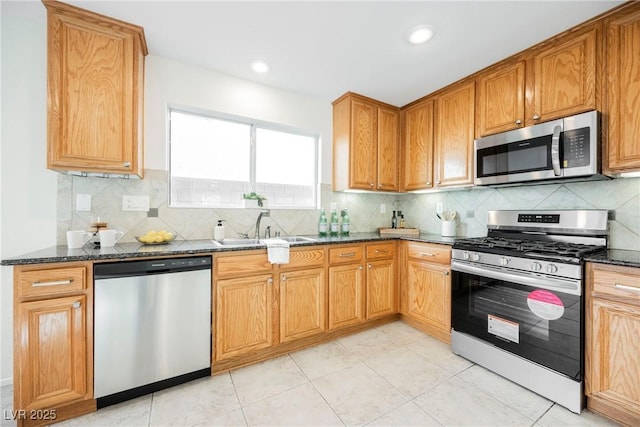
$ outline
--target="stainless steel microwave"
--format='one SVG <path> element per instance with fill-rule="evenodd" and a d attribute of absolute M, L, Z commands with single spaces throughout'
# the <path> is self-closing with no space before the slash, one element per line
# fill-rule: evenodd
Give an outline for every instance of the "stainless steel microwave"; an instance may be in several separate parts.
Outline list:
<path fill-rule="evenodd" d="M 605 179 L 600 173 L 600 142 L 599 111 L 588 112 L 474 140 L 475 170 L 475 185 L 499 185 L 519 183 L 550 182 L 563 179 Z"/>

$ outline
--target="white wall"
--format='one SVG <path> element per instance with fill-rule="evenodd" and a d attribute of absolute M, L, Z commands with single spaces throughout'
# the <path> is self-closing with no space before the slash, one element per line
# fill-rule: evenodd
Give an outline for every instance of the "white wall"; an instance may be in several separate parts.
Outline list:
<path fill-rule="evenodd" d="M 145 105 L 145 167 L 149 169 L 160 169 L 167 170 L 166 148 L 167 106 L 180 106 L 240 116 L 263 121 L 281 124 L 304 130 L 321 133 L 321 183 L 331 183 L 331 153 L 332 107 L 330 102 L 249 82 L 216 72 L 178 62 L 159 56 L 149 55 L 146 60 Z"/>
<path fill-rule="evenodd" d="M 56 181 L 57 173 L 46 170 L 46 15 L 41 3 L 38 8 L 38 21 L 28 20 L 21 17 L 19 4 L 2 2 L 1 31 L 2 90 L 1 99 L 2 104 L 0 154 L 0 253 L 3 259 L 55 245 L 56 239 L 56 204 L 57 190 Z M 0 318 L 1 322 L 0 384 L 10 382 L 12 375 L 12 267 L 2 267 L 0 279 Z"/>

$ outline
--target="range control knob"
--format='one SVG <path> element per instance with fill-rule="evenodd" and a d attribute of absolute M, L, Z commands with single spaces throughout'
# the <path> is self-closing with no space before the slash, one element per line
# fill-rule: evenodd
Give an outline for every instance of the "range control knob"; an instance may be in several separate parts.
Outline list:
<path fill-rule="evenodd" d="M 548 264 L 546 269 L 547 271 L 547 273 L 556 273 L 558 271 L 558 267 L 556 265 L 552 264 Z"/>
<path fill-rule="evenodd" d="M 473 261 L 477 261 L 476 262 L 480 260 L 480 255 L 475 253 L 472 256 Z"/>
<path fill-rule="evenodd" d="M 501 257 L 499 260 L 500 267 L 501 266 L 505 266 L 509 263 L 509 259 L 505 257 Z"/>
<path fill-rule="evenodd" d="M 531 266 L 531 269 L 534 271 L 540 271 L 542 269 L 542 265 L 538 262 L 533 262 Z"/>
<path fill-rule="evenodd" d="M 468 252 L 464 252 L 463 255 L 463 259 L 465 260 L 469 260 L 470 258 L 470 254 Z"/>

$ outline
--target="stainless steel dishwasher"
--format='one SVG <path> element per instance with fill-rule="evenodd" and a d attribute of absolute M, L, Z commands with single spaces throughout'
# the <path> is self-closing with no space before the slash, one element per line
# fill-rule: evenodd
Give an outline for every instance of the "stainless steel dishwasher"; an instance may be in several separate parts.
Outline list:
<path fill-rule="evenodd" d="M 94 364 L 94 395 L 100 408 L 211 374 L 211 270 L 212 260 L 210 256 L 132 261 L 94 264 L 95 291 Z"/>

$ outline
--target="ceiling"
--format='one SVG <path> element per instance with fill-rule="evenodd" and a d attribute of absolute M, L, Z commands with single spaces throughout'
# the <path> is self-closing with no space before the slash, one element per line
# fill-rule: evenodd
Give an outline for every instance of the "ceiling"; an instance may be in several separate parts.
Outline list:
<path fill-rule="evenodd" d="M 68 3 L 144 27 L 149 53 L 204 67 L 236 77 L 332 101 L 346 91 L 357 92 L 397 106 L 401 106 L 618 5 L 623 1 L 343 1 L 176 1 L 159 1 L 73 0 Z M 2 13 L 17 13 L 42 17 L 44 8 L 39 1 L 13 2 L 2 0 Z M 429 24 L 435 31 L 435 37 L 426 45 L 414 46 L 405 41 L 408 31 L 419 24 Z M 272 68 L 268 74 L 255 74 L 248 65 L 253 59 L 264 59 Z"/>

